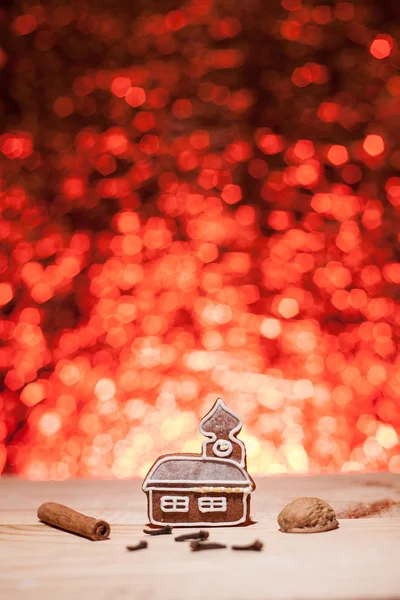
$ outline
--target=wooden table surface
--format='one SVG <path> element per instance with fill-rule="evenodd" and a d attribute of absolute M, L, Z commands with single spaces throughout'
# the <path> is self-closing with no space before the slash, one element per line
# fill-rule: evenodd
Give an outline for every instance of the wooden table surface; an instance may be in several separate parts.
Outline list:
<path fill-rule="evenodd" d="M 7 600 L 91 600 L 201 600 L 366 599 L 382 600 L 400 598 L 400 475 L 387 474 L 303 477 L 273 477 L 256 480 L 258 487 L 253 495 L 252 514 L 256 524 L 246 527 L 210 529 L 210 539 L 230 544 L 250 542 L 257 538 L 264 542 L 264 551 L 257 553 L 235 552 L 229 549 L 192 553 L 187 543 L 175 543 L 172 536 L 149 537 L 141 533 L 146 520 L 146 500 L 138 480 L 126 481 L 73 480 L 62 482 L 32 482 L 9 477 L 0 478 L 0 598 Z M 278 530 L 276 515 L 287 502 L 299 496 L 318 496 L 328 501 L 338 513 L 362 503 L 390 500 L 394 502 L 388 510 L 376 509 L 377 514 L 366 518 L 340 520 L 340 528 L 334 531 L 310 535 L 283 534 Z M 108 541 L 94 542 L 56 530 L 37 521 L 36 508 L 44 501 L 56 501 L 111 522 L 111 537 Z M 149 549 L 131 553 L 126 551 L 125 547 L 147 537 Z"/>

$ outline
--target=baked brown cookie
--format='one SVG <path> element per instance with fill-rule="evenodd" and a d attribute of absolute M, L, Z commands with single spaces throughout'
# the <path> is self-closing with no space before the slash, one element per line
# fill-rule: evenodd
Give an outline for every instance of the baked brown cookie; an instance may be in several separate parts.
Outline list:
<path fill-rule="evenodd" d="M 235 436 L 240 432 L 243 424 L 240 418 L 224 404 L 223 400 L 219 398 L 210 411 L 200 422 L 200 431 L 207 439 L 203 442 L 201 454 L 175 454 L 162 456 L 152 465 L 141 487 L 147 496 L 149 522 L 155 525 L 194 526 L 221 526 L 242 524 L 249 521 L 250 509 L 250 495 L 255 488 L 254 482 L 247 471 L 245 444 Z"/>

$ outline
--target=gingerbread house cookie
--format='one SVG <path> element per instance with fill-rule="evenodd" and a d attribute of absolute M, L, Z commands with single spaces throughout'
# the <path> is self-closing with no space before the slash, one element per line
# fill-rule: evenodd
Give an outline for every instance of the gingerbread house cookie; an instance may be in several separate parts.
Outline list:
<path fill-rule="evenodd" d="M 250 513 L 250 495 L 255 488 L 255 484 L 246 469 L 246 446 L 236 437 L 242 427 L 242 420 L 221 401 L 220 397 L 210 411 L 200 422 L 200 431 L 207 439 L 203 442 L 201 454 L 176 454 L 161 456 L 150 469 L 143 483 L 142 489 L 146 493 L 148 502 L 148 514 L 150 522 L 155 525 L 196 526 L 231 526 L 248 522 Z"/>

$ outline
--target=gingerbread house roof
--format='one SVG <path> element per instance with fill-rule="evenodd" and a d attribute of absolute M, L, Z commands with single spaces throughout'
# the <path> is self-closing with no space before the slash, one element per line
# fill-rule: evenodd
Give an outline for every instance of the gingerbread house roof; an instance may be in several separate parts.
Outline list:
<path fill-rule="evenodd" d="M 168 487 L 217 487 L 235 487 L 240 488 L 253 486 L 253 482 L 246 471 L 239 464 L 227 459 L 213 458 L 209 457 L 186 455 L 173 455 L 162 457 L 154 464 L 143 484 L 143 490 L 145 491 L 151 488 Z"/>

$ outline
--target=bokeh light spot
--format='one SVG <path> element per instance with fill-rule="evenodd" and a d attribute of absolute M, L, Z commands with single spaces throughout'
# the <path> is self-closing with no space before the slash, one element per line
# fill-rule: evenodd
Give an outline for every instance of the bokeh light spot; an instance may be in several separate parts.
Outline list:
<path fill-rule="evenodd" d="M 279 319 L 269 318 L 265 318 L 262 322 L 260 327 L 260 331 L 263 336 L 269 339 L 273 339 L 277 337 L 281 334 L 281 325 Z"/>
<path fill-rule="evenodd" d="M 284 298 L 279 302 L 278 311 L 284 318 L 289 319 L 295 317 L 299 312 L 299 308 L 298 304 L 296 300 L 291 298 Z"/>
<path fill-rule="evenodd" d="M 49 411 L 42 416 L 39 422 L 39 430 L 46 436 L 50 436 L 55 434 L 60 428 L 62 423 L 59 414 L 53 411 Z"/>
<path fill-rule="evenodd" d="M 12 300 L 14 294 L 13 293 L 13 288 L 11 284 L 7 283 L 0 283 L 0 306 L 4 306 L 5 305 Z"/>
<path fill-rule="evenodd" d="M 112 379 L 105 378 L 99 380 L 96 385 L 94 390 L 95 394 L 99 400 L 104 401 L 110 400 L 115 394 L 116 390 L 115 384 Z"/>
<path fill-rule="evenodd" d="M 347 162 L 349 158 L 347 150 L 344 146 L 338 145 L 332 145 L 329 149 L 327 155 L 328 160 L 336 166 L 342 165 Z"/>
<path fill-rule="evenodd" d="M 374 157 L 379 155 L 383 153 L 385 149 L 383 138 L 379 135 L 373 134 L 369 134 L 371 135 L 367 135 L 363 143 L 363 148 L 370 156 Z"/>
<path fill-rule="evenodd" d="M 370 51 L 373 56 L 378 59 L 383 59 L 390 55 L 391 49 L 394 42 L 390 43 L 391 39 L 382 38 L 378 36 L 373 41 L 370 47 Z"/>
<path fill-rule="evenodd" d="M 145 91 L 142 87 L 135 87 L 130 87 L 127 91 L 125 95 L 125 100 L 129 105 L 133 107 L 137 107 L 145 103 L 146 97 Z"/>
<path fill-rule="evenodd" d="M 223 189 L 221 195 L 224 201 L 228 204 L 235 204 L 242 199 L 242 194 L 241 189 L 238 185 L 228 184 Z"/>

